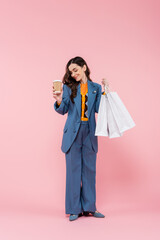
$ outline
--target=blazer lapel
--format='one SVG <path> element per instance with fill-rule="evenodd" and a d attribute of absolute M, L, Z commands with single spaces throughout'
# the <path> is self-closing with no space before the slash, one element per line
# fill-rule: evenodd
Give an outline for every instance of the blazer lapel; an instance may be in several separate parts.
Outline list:
<path fill-rule="evenodd" d="M 88 118 L 89 118 L 91 111 L 96 95 L 96 88 L 94 84 L 94 83 L 89 80 L 87 80 L 88 84 Z M 74 99 L 77 110 L 80 118 L 81 118 L 81 96 L 80 89 L 80 85 L 79 83 L 77 90 L 77 95 Z"/>
<path fill-rule="evenodd" d="M 80 89 L 80 85 L 79 83 L 77 90 L 77 95 L 74 99 L 75 104 L 78 112 L 79 117 L 81 118 L 81 96 Z"/>
<path fill-rule="evenodd" d="M 96 97 L 96 88 L 94 84 L 94 83 L 88 80 L 88 119 L 90 116 L 91 110 Z"/>

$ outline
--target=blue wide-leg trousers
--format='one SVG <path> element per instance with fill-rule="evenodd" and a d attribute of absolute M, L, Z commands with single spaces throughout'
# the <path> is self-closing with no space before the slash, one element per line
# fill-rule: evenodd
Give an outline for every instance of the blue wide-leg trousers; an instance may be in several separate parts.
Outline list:
<path fill-rule="evenodd" d="M 89 135 L 89 126 L 88 121 L 81 121 L 80 127 L 75 140 L 69 150 L 65 153 L 66 163 L 66 182 L 65 205 L 65 214 L 78 214 L 84 211 L 88 211 L 92 212 L 96 211 L 96 157 L 97 153 L 93 150 Z"/>

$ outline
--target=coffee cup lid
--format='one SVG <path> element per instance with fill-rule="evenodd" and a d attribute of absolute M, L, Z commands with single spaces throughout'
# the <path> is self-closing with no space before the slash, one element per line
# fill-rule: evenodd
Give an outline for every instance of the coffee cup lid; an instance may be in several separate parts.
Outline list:
<path fill-rule="evenodd" d="M 62 80 L 53 80 L 53 82 L 62 82 Z"/>

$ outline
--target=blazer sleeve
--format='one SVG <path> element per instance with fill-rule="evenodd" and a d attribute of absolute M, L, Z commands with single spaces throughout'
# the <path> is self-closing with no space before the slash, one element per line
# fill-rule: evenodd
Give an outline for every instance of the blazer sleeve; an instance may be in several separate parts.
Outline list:
<path fill-rule="evenodd" d="M 70 99 L 69 90 L 67 86 L 68 85 L 63 84 L 63 89 L 62 100 L 59 106 L 57 103 L 57 100 L 54 104 L 54 107 L 55 111 L 62 115 L 66 114 L 68 112 Z"/>
<path fill-rule="evenodd" d="M 103 92 L 102 92 L 102 88 L 100 84 L 98 84 L 98 92 L 96 102 L 96 107 L 95 112 L 98 113 L 100 102 L 102 93 L 103 94 L 105 93 Z"/>

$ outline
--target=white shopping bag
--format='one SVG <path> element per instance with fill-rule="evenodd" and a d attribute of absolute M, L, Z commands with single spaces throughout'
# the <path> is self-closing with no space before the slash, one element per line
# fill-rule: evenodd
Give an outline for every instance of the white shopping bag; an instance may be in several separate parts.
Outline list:
<path fill-rule="evenodd" d="M 95 136 L 107 136 L 109 135 L 107 127 L 108 115 L 107 117 L 108 113 L 108 101 L 107 103 L 106 98 L 105 96 L 107 95 L 102 95 L 101 98 L 98 112 L 97 121 L 95 133 Z"/>
<path fill-rule="evenodd" d="M 95 132 L 95 136 L 108 136 L 109 138 L 113 138 L 122 136 L 124 131 L 128 130 L 135 126 L 135 124 L 128 111 L 121 100 L 116 92 L 108 92 L 109 88 L 104 90 L 106 94 L 101 96 L 100 104 L 98 114 L 96 127 Z"/>

